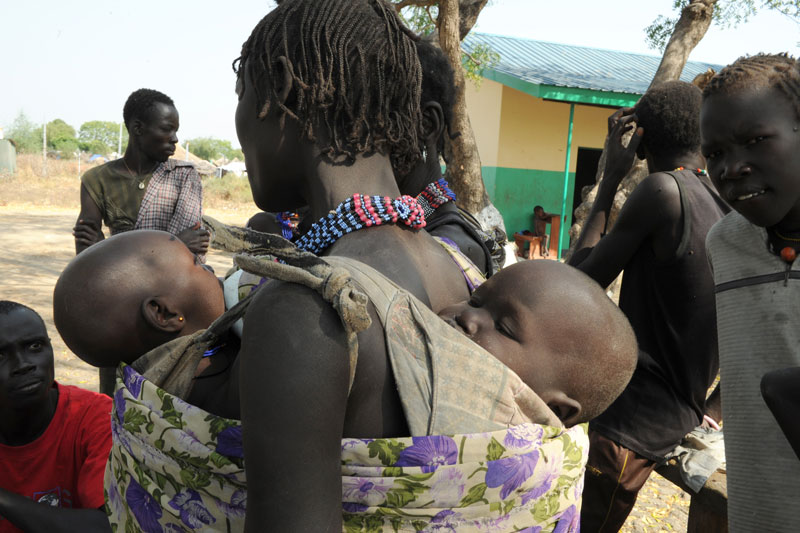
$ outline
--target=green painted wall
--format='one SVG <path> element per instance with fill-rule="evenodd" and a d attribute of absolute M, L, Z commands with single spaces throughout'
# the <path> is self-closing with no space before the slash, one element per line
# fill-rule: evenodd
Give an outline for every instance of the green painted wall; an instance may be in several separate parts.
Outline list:
<path fill-rule="evenodd" d="M 510 238 L 514 233 L 527 229 L 533 230 L 533 206 L 540 205 L 549 213 L 561 213 L 562 205 L 564 172 L 484 166 L 482 170 L 486 188 L 492 202 L 502 215 Z M 569 212 L 573 203 L 574 173 L 570 172 L 566 205 Z M 562 212 L 562 248 L 566 249 L 569 245 L 569 226 L 563 222 Z"/>

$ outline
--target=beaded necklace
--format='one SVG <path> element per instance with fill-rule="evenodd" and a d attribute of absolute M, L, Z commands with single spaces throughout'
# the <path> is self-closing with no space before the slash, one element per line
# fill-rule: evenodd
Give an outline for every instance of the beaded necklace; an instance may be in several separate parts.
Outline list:
<path fill-rule="evenodd" d="M 695 169 L 690 169 L 694 172 L 701 175 L 708 176 L 708 172 L 704 169 L 697 168 Z M 680 166 L 673 170 L 675 171 L 679 171 L 686 170 L 685 166 Z"/>
<path fill-rule="evenodd" d="M 204 358 L 209 357 L 214 355 L 220 350 L 227 345 L 225 344 L 227 343 L 222 343 L 205 351 L 202 356 Z"/>
<path fill-rule="evenodd" d="M 456 194 L 449 188 L 449 184 L 444 178 L 440 178 L 438 181 L 430 183 L 426 187 L 416 198 L 417 201 L 423 209 L 426 218 L 429 218 L 437 208 L 451 201 L 456 201 Z"/>
<path fill-rule="evenodd" d="M 414 229 L 420 229 L 425 227 L 425 213 L 415 198 L 406 195 L 393 199 L 389 197 L 369 196 L 355 194 L 350 198 L 346 199 L 327 215 L 312 225 L 310 230 L 297 240 L 296 244 L 298 248 L 311 252 L 318 255 L 333 244 L 344 235 L 363 228 L 401 221 L 406 225 Z"/>

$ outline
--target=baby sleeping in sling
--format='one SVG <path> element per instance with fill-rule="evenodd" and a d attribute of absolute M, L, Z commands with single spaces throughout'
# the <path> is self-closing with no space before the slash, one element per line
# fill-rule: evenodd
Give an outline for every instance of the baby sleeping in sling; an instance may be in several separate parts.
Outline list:
<path fill-rule="evenodd" d="M 369 267 L 352 259 L 326 257 L 324 261 L 285 246 L 258 249 L 284 260 L 238 255 L 235 262 L 244 270 L 260 276 L 301 283 L 319 292 L 337 311 L 348 334 L 352 385 L 357 366 L 357 333 L 370 326 L 367 304 L 373 304 L 384 331 L 391 365 L 411 437 L 384 439 L 343 439 L 341 456 L 343 525 L 345 530 L 395 531 L 440 529 L 479 530 L 489 526 L 509 531 L 527 528 L 566 531 L 577 529 L 583 473 L 588 447 L 585 424 L 576 424 L 611 403 L 630 377 L 635 363 L 635 340 L 618 311 L 594 284 L 584 286 L 580 272 L 558 264 L 515 266 L 492 277 L 470 302 L 442 311 L 443 321 L 418 300 Z M 207 329 L 163 344 L 128 365 L 120 364 L 112 414 L 114 443 L 106 474 L 107 508 L 112 525 L 146 531 L 197 530 L 241 530 L 247 501 L 240 421 L 215 415 L 186 402 L 198 364 L 244 313 L 249 303 L 247 298 L 224 313 Z M 510 367 L 467 337 L 486 340 L 475 314 L 501 300 L 492 293 L 509 294 L 512 284 L 530 280 L 532 275 L 544 282 L 540 293 L 553 293 L 554 300 L 544 306 L 567 305 L 554 280 L 562 279 L 579 293 L 594 286 L 603 298 L 581 296 L 582 305 L 593 299 L 593 312 L 608 332 L 581 325 L 591 337 L 613 337 L 614 341 L 586 346 L 585 358 L 598 358 L 597 365 L 613 366 L 616 384 L 593 387 L 583 382 L 571 395 L 581 399 L 576 410 L 553 409 Z M 496 306 L 489 311 L 503 321 L 503 309 Z M 542 344 L 549 328 L 543 328 L 536 342 Z M 575 354 L 564 354 L 563 360 L 575 364 Z M 514 299 L 526 296 L 516 289 Z M 578 330 L 563 332 L 574 337 Z M 520 374 L 529 375 L 527 364 Z"/>

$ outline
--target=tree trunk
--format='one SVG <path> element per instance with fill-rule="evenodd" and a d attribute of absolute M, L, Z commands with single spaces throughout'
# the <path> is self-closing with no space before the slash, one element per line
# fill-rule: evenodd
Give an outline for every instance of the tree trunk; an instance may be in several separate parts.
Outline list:
<path fill-rule="evenodd" d="M 489 1 L 487 0 L 459 0 L 459 34 L 460 40 L 463 40 L 472 29 L 477 21 L 479 14 Z"/>
<path fill-rule="evenodd" d="M 662 60 L 652 81 L 650 87 L 663 82 L 679 79 L 691 52 L 703 38 L 710 26 L 715 5 L 718 0 L 692 0 L 683 10 L 663 54 Z"/>
<path fill-rule="evenodd" d="M 466 34 L 474 24 L 480 11 L 487 2 L 483 0 L 441 0 L 439 4 L 438 27 L 438 36 L 440 46 L 454 68 L 455 96 L 450 130 L 458 134 L 455 138 L 446 139 L 445 148 L 448 162 L 447 169 L 447 178 L 457 196 L 459 205 L 476 216 L 486 229 L 504 228 L 502 218 L 497 211 L 490 203 L 482 178 L 482 168 L 476 140 L 471 126 L 466 103 L 466 82 L 461 62 L 461 45 L 462 31 Z M 460 10 L 461 4 L 465 6 L 464 19 Z"/>
<path fill-rule="evenodd" d="M 705 35 L 712 21 L 713 9 L 718 0 L 692 0 L 682 11 L 679 19 L 667 44 L 660 64 L 649 87 L 668 81 L 679 79 L 691 52 Z M 592 207 L 599 182 L 602 178 L 605 165 L 608 137 L 598 164 L 596 184 L 581 191 L 582 202 L 575 212 L 576 223 L 570 228 L 570 235 L 574 244 Z M 614 200 L 614 205 L 609 217 L 608 228 L 611 228 L 622 206 L 631 192 L 649 174 L 645 161 L 638 161 L 626 178 L 622 181 Z M 625 140 L 630 138 L 631 132 Z"/>

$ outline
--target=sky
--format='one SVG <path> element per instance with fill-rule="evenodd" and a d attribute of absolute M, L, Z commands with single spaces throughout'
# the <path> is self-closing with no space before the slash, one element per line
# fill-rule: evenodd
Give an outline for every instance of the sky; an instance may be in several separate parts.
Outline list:
<path fill-rule="evenodd" d="M 234 123 L 236 105 L 235 76 L 230 66 L 255 25 L 275 4 L 268 0 L 234 0 L 229 3 L 209 0 L 136 0 L 79 0 L 72 2 L 53 0 L 0 0 L 0 58 L 0 127 L 8 128 L 21 110 L 35 123 L 61 118 L 78 130 L 82 123 L 93 120 L 121 122 L 124 102 L 132 91 L 145 86 L 167 93 L 175 102 L 180 114 L 180 139 L 208 136 L 229 140 L 238 147 Z M 660 14 L 672 15 L 672 0 L 492 0 L 481 14 L 475 31 L 653 55 L 660 55 L 646 46 L 644 29 Z M 781 14 L 764 11 L 732 30 L 712 26 L 689 59 L 726 65 L 745 53 L 788 51 L 800 56 L 800 25 Z"/>

